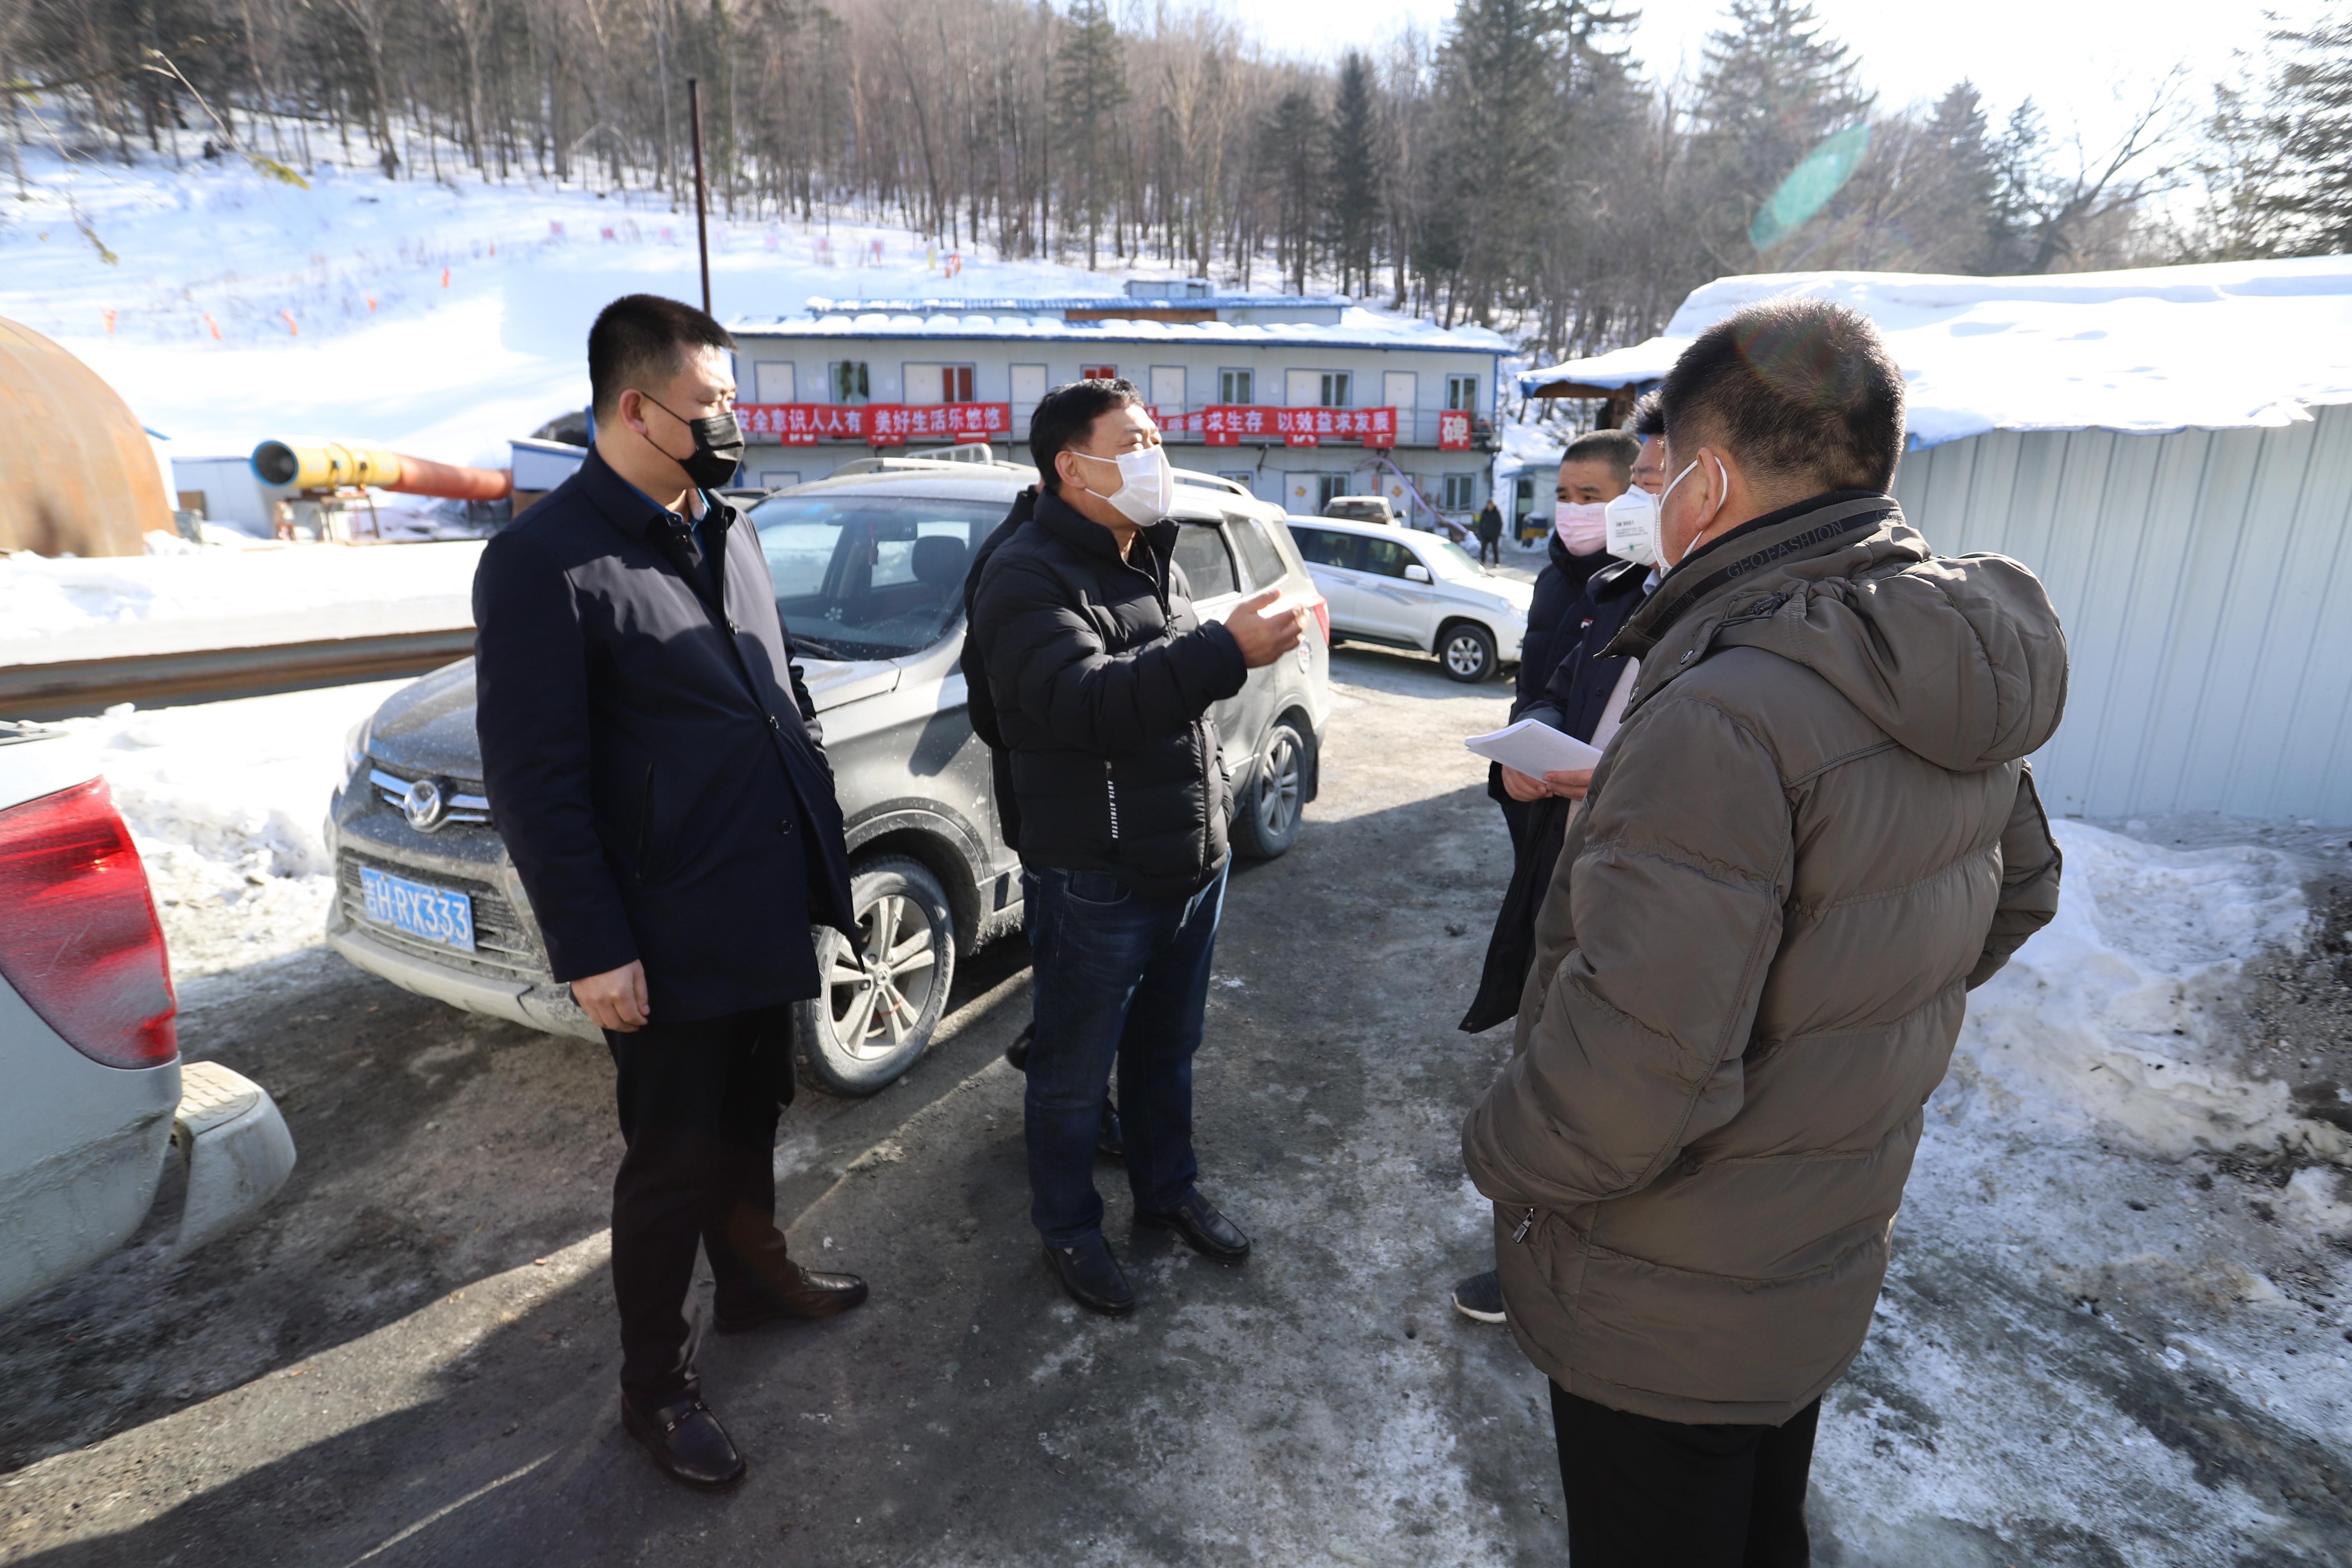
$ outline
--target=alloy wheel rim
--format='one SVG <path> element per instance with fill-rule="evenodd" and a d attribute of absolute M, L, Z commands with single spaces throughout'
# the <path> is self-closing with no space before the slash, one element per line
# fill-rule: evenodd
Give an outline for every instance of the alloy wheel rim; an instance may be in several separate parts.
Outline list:
<path fill-rule="evenodd" d="M 870 1062 L 892 1056 L 911 1037 L 927 1006 L 935 973 L 934 929 L 921 907 L 903 894 L 887 894 L 859 913 L 856 943 L 835 937 L 827 973 L 827 1012 L 836 1045 L 852 1058 Z"/>
<path fill-rule="evenodd" d="M 1450 668 L 1460 674 L 1472 674 L 1482 668 L 1485 663 L 1484 651 L 1475 637 L 1464 634 L 1460 634 L 1449 641 L 1446 652 L 1446 661 Z"/>
<path fill-rule="evenodd" d="M 1258 822 L 1268 837 L 1278 837 L 1285 833 L 1297 815 L 1301 789 L 1298 743 L 1286 729 L 1278 729 L 1268 749 L 1258 801 Z"/>

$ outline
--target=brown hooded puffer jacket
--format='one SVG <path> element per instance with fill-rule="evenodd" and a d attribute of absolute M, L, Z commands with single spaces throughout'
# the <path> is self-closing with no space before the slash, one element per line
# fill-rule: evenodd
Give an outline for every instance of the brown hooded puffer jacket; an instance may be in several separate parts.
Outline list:
<path fill-rule="evenodd" d="M 1638 684 L 1566 842 L 1541 914 L 1512 1058 L 1463 1130 L 1467 1169 L 1496 1206 L 1498 1263 L 1510 1325 L 1528 1357 L 1571 1394 L 1674 1422 L 1780 1424 L 1824 1393 L 1861 1349 L 1886 1266 L 1890 1236 L 1931 1092 L 1945 1073 L 1970 989 L 2055 913 L 2061 862 L 2023 761 L 2057 726 L 2066 687 L 2065 641 L 2042 584 L 2022 564 L 1991 554 L 1937 559 L 1886 495 L 1840 490 L 1756 520 L 1714 541 L 1671 573 L 1607 651 L 1642 658 Z"/>

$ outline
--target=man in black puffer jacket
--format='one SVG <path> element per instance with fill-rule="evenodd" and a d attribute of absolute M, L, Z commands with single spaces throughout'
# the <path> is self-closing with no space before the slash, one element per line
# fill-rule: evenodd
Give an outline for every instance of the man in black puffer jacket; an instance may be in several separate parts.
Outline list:
<path fill-rule="evenodd" d="M 1210 705 L 1240 690 L 1247 673 L 1298 646 L 1302 612 L 1266 616 L 1272 591 L 1243 602 L 1225 624 L 1201 625 L 1173 558 L 1172 479 L 1155 428 L 1131 383 L 1089 379 L 1055 389 L 1040 403 L 1029 434 L 1043 493 L 1024 496 L 975 568 L 965 663 L 979 731 L 1000 751 L 1011 789 L 1033 952 L 1035 1034 L 1027 1062 L 1025 1125 L 1035 1223 L 1057 1278 L 1079 1304 L 1113 1314 L 1132 1310 L 1135 1294 L 1101 1236 L 1103 1207 L 1091 1175 L 1104 1100 L 1114 1060 L 1135 1217 L 1223 1262 L 1244 1258 L 1250 1240 L 1198 1193 L 1192 1140 L 1191 1058 L 1198 1046 L 1227 864 L 1228 784 Z"/>

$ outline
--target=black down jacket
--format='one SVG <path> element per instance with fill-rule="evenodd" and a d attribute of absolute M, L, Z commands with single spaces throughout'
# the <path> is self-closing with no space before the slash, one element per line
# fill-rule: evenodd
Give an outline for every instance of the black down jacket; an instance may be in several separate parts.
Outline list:
<path fill-rule="evenodd" d="M 1242 689 L 1247 671 L 1238 645 L 1221 623 L 1201 624 L 1171 555 L 1178 524 L 1163 519 L 1140 530 L 1129 561 L 1120 558 L 1113 534 L 1051 495 L 1040 495 L 1030 518 L 995 546 L 981 570 L 968 636 L 985 678 L 994 724 L 1010 761 L 1021 857 L 1029 865 L 1111 872 L 1140 898 L 1179 900 L 1207 884 L 1226 862 L 1229 788 L 1209 707 Z"/>

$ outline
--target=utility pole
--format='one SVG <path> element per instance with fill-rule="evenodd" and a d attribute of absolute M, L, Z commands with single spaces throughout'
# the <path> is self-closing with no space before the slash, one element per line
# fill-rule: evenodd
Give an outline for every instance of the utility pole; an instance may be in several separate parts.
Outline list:
<path fill-rule="evenodd" d="M 707 201 L 701 116 L 698 79 L 688 79 L 695 193 L 696 224 L 699 261 L 702 307 L 706 313 L 710 311 L 712 303 L 707 226 Z"/>

